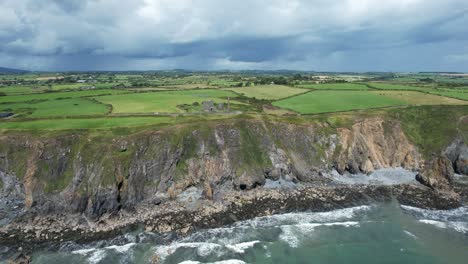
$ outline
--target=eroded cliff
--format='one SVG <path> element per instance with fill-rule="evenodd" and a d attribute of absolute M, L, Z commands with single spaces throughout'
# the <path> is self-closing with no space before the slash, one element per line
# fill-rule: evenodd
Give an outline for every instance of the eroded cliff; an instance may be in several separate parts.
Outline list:
<path fill-rule="evenodd" d="M 362 119 L 348 128 L 334 128 L 325 123 L 299 125 L 251 120 L 239 120 L 222 123 L 199 124 L 174 127 L 160 131 L 142 133 L 121 137 L 87 137 L 83 135 L 74 135 L 42 138 L 25 136 L 9 136 L 1 138 L 1 153 L 0 173 L 3 184 L 3 195 L 10 195 L 21 200 L 27 210 L 43 214 L 58 212 L 79 212 L 93 218 L 125 208 L 130 208 L 144 200 L 173 198 L 191 186 L 203 189 L 203 197 L 209 199 L 222 194 L 223 190 L 248 190 L 263 185 L 266 179 L 308 182 L 323 180 L 321 174 L 336 168 L 339 172 L 367 173 L 379 168 L 400 167 L 416 171 L 424 161 L 416 148 L 407 139 L 398 123 L 386 124 L 381 117 Z"/>

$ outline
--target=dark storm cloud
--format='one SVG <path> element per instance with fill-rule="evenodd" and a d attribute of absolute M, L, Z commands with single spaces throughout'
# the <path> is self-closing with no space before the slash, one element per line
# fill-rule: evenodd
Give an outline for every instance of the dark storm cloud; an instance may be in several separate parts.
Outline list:
<path fill-rule="evenodd" d="M 225 1 L 209 0 L 129 0 L 125 1 L 101 0 L 0 0 L 0 66 L 4 66 L 43 70 L 150 69 L 184 68 L 199 69 L 235 69 L 254 68 L 265 69 L 286 68 L 312 70 L 413 70 L 443 68 L 447 70 L 468 71 L 468 3 L 464 0 L 433 1 L 411 0 L 340 0 L 336 1 L 276 0 Z"/>

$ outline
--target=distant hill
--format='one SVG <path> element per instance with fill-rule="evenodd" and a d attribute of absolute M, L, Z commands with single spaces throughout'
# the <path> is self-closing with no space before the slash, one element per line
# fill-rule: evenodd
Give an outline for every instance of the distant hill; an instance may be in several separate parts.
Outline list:
<path fill-rule="evenodd" d="M 0 67 L 0 74 L 7 74 L 24 73 L 28 71 L 23 70 L 8 68 Z"/>

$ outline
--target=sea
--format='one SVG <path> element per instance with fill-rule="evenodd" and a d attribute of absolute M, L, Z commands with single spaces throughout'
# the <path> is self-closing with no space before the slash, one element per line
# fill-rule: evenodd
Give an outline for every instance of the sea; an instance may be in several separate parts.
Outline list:
<path fill-rule="evenodd" d="M 378 204 L 339 209 L 327 212 L 308 212 L 281 214 L 257 218 L 236 223 L 226 227 L 202 230 L 184 238 L 167 243 L 158 244 L 157 234 L 138 232 L 125 235 L 125 243 L 114 245 L 104 244 L 100 247 L 83 245 L 72 247 L 68 246 L 55 252 L 41 251 L 34 253 L 32 263 L 41 264 L 66 263 L 177 263 L 190 264 L 211 263 L 226 264 L 261 263 L 395 263 L 432 263 L 468 263 L 468 206 L 446 211 L 427 210 L 401 205 L 396 202 L 384 204 Z"/>

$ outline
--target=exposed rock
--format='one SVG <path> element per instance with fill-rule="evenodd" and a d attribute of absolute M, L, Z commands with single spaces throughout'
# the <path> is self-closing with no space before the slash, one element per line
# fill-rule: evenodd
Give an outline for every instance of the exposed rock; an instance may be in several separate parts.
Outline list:
<path fill-rule="evenodd" d="M 0 229 L 0 244 L 43 243 L 52 241 L 89 240 L 115 235 L 125 228 L 143 227 L 154 232 L 188 233 L 199 228 L 214 227 L 253 217 L 298 210 L 325 210 L 379 201 L 387 201 L 395 197 L 406 204 L 428 208 L 446 209 L 460 205 L 460 197 L 449 191 L 453 174 L 452 163 L 462 172 L 466 163 L 465 144 L 457 143 L 449 157 L 436 159 L 420 173 L 419 180 L 431 188 L 420 186 L 328 186 L 323 173 L 334 168 L 341 173 L 368 173 L 381 168 L 396 167 L 417 170 L 424 161 L 416 148 L 410 143 L 397 122 L 387 123 L 381 118 L 372 117 L 361 120 L 348 128 L 333 128 L 324 123 L 294 124 L 253 120 L 232 120 L 221 123 L 192 124 L 120 137 L 110 138 L 84 134 L 37 138 L 30 135 L 9 135 L 0 137 L 0 178 L 3 186 L 0 190 L 0 216 L 6 216 Z M 291 183 L 295 188 L 261 188 L 268 181 Z"/>
<path fill-rule="evenodd" d="M 31 263 L 31 257 L 22 253 L 18 253 L 10 259 L 8 260 L 7 264 L 27 264 Z"/>
<path fill-rule="evenodd" d="M 228 190 L 249 190 L 263 185 L 266 179 L 277 181 L 281 179 L 294 182 L 319 182 L 323 180 L 321 173 L 334 167 L 340 172 L 369 173 L 378 168 L 401 166 L 410 169 L 417 169 L 422 158 L 406 138 L 398 123 L 385 124 L 382 118 L 367 118 L 356 123 L 350 129 L 344 128 L 334 129 L 323 123 L 312 123 L 304 125 L 246 120 L 209 124 L 176 126 L 165 130 L 112 138 L 89 137 L 85 134 L 38 138 L 29 135 L 7 136 L 0 137 L 0 172 L 16 177 L 23 187 L 24 203 L 17 211 L 27 210 L 29 214 L 47 215 L 55 212 L 83 214 L 94 221 L 106 214 L 113 214 L 121 210 L 132 210 L 138 204 L 163 196 L 173 198 L 193 186 L 203 190 L 203 197 L 214 200 Z"/>
<path fill-rule="evenodd" d="M 459 139 L 455 141 L 445 150 L 445 153 L 452 163 L 453 163 L 454 167 L 456 173 L 464 175 L 468 175 L 468 147 L 464 142 L 463 140 Z"/>
<path fill-rule="evenodd" d="M 402 167 L 414 170 L 418 169 L 420 165 L 421 157 L 417 150 L 408 140 L 404 134 L 399 124 L 395 122 L 387 123 L 381 118 L 373 118 L 371 119 L 366 119 L 353 125 L 351 129 L 342 128 L 337 130 L 339 135 L 341 150 L 335 161 L 335 167 L 338 172 L 342 174 L 346 171 L 353 173 L 370 173 L 376 169 L 392 167 Z"/>
<path fill-rule="evenodd" d="M 451 185 L 453 181 L 454 171 L 451 161 L 447 157 L 443 156 L 439 156 L 430 161 L 424 168 L 421 172 L 417 174 L 416 179 L 418 181 L 422 184 L 434 189 L 443 190 L 447 190 L 451 189 Z"/>

